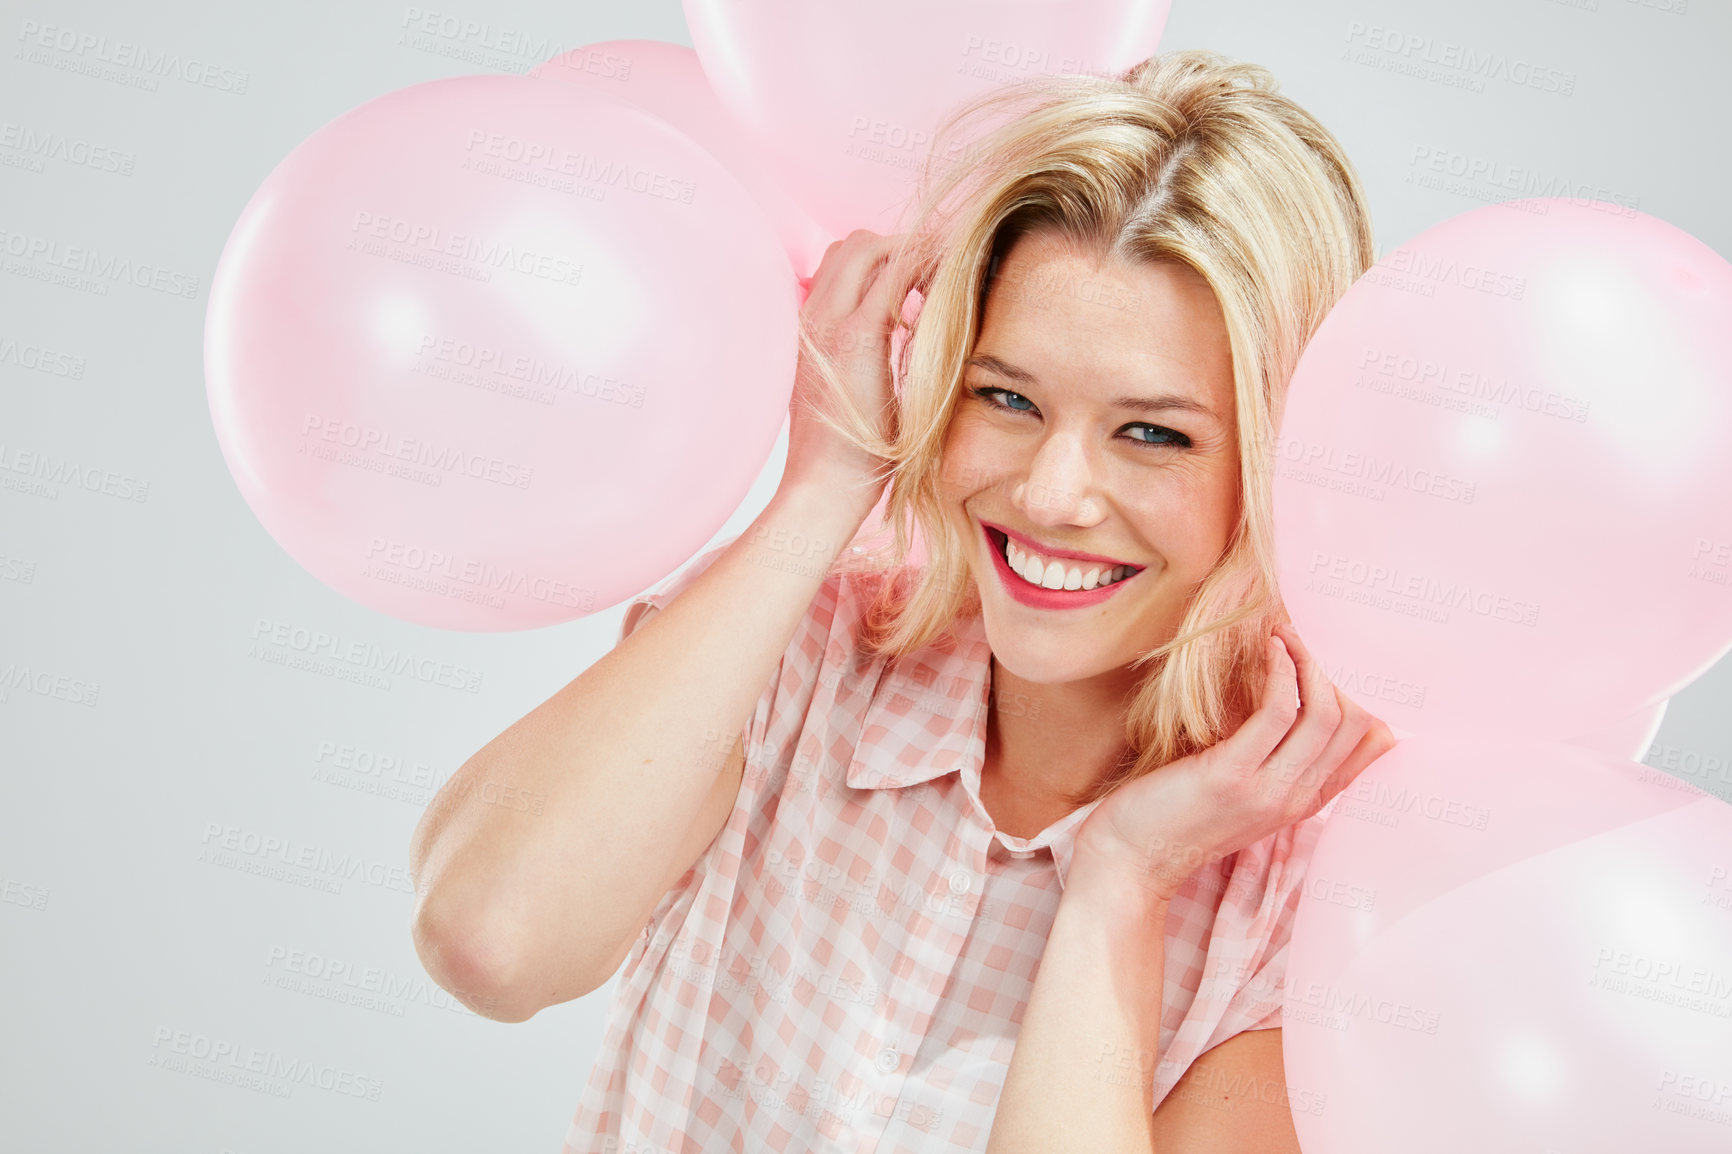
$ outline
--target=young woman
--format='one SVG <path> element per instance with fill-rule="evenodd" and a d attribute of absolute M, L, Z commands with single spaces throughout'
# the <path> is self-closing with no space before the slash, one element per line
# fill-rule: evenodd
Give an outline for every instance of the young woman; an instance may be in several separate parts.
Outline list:
<path fill-rule="evenodd" d="M 511 1022 L 597 989 L 625 963 L 602 1052 L 565 1143 L 568 1154 L 745 1151 L 1298 1151 L 1290 1112 L 1312 1088 L 1285 1087 L 1280 1045 L 1286 949 L 1306 862 L 1333 796 L 1394 743 L 1386 726 L 1336 690 L 1284 620 L 1273 573 L 1269 482 L 1284 387 L 1307 338 L 1373 256 L 1368 217 L 1353 169 L 1333 138 L 1256 67 L 1191 50 L 1155 56 L 1119 78 L 1040 80 L 980 101 L 963 115 L 1005 114 L 942 174 L 928 173 L 916 226 L 896 238 L 860 231 L 831 246 L 809 287 L 784 478 L 753 526 L 631 605 L 616 649 L 469 759 L 416 831 L 416 945 L 431 974 L 480 1013 Z M 539 815 L 485 804 L 488 782 L 544 796 Z M 894 539 L 871 551 L 855 535 L 884 496 Z"/>

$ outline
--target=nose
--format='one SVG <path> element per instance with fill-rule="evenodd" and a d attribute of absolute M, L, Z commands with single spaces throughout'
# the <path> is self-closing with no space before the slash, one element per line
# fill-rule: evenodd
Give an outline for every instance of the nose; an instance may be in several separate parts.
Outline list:
<path fill-rule="evenodd" d="M 1104 503 L 1095 494 L 1094 465 L 1079 438 L 1054 432 L 1043 439 L 1022 478 L 1015 484 L 1012 499 L 1029 522 L 1049 526 L 1092 527 L 1104 519 Z"/>

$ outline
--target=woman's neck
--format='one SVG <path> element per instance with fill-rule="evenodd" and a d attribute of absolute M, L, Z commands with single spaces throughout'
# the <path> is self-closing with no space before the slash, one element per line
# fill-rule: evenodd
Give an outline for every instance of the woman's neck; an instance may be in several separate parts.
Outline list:
<path fill-rule="evenodd" d="M 1087 790 L 1116 767 L 1125 750 L 1125 713 L 1136 681 L 1123 671 L 1090 680 L 1053 684 L 1028 683 L 991 660 L 991 697 L 982 780 L 982 800 L 999 829 L 1015 836 L 1031 836 L 1076 808 L 1068 799 Z"/>

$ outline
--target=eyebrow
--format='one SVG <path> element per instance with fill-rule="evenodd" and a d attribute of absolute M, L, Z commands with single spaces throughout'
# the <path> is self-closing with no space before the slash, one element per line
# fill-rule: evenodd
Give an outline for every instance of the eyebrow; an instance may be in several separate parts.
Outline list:
<path fill-rule="evenodd" d="M 1170 393 L 1151 396 L 1121 395 L 1108 402 L 1114 407 L 1134 412 L 1149 413 L 1173 410 L 1192 412 L 1215 420 L 1219 419 L 1211 408 L 1189 397 Z M 1038 378 L 1032 373 L 990 354 L 977 354 L 967 359 L 963 366 L 979 368 L 1018 383 L 1032 385 L 1039 384 Z"/>

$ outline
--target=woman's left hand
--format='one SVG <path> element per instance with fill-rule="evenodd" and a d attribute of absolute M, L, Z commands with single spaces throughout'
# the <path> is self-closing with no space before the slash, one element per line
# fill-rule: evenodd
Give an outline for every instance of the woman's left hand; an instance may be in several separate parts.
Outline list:
<path fill-rule="evenodd" d="M 1090 858 L 1094 867 L 1126 873 L 1161 901 L 1169 900 L 1195 871 L 1316 812 L 1397 742 L 1387 726 L 1336 689 L 1287 623 L 1281 624 L 1269 642 L 1265 674 L 1254 711 L 1235 733 L 1199 754 L 1178 759 L 1119 787 L 1102 801 L 1078 830 L 1075 853 Z"/>

